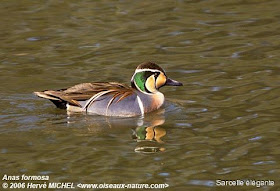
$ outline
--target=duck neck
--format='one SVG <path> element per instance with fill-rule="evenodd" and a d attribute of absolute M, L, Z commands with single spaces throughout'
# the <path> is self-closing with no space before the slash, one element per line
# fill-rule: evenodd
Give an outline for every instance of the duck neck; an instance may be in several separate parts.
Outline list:
<path fill-rule="evenodd" d="M 145 113 L 148 112 L 150 112 L 159 109 L 163 104 L 165 99 L 163 94 L 161 92 L 157 91 L 156 93 L 152 93 L 150 94 L 144 93 L 138 90 L 136 92 L 137 95 L 141 100 L 143 104 Z"/>

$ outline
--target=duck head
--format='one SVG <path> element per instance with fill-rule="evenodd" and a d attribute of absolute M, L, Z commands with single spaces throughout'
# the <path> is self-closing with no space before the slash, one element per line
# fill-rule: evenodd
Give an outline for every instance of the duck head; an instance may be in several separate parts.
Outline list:
<path fill-rule="evenodd" d="M 163 87 L 164 86 L 182 86 L 183 84 L 177 81 L 168 78 L 165 72 L 161 67 L 156 64 L 152 62 L 144 62 L 137 67 L 133 76 L 132 77 L 131 82 L 131 86 L 136 89 L 144 93 L 152 94 L 158 92 L 159 88 Z"/>

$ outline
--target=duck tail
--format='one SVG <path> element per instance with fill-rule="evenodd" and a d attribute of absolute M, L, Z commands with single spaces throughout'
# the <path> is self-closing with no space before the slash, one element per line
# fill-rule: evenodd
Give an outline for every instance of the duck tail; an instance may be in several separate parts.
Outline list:
<path fill-rule="evenodd" d="M 64 109 L 66 109 L 67 108 L 66 103 L 67 105 L 67 101 L 60 99 L 59 97 L 52 93 L 52 92 L 56 92 L 54 91 L 44 91 L 40 92 L 34 92 L 35 95 L 41 98 L 47 99 L 54 103 L 55 104 L 57 108 Z"/>

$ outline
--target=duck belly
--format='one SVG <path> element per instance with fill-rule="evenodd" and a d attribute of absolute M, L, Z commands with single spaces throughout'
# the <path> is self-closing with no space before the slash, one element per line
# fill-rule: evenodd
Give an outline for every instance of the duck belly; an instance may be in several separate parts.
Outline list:
<path fill-rule="evenodd" d="M 111 95 L 104 95 L 97 99 L 91 103 L 90 104 L 89 100 L 85 101 L 79 101 L 79 104 L 83 107 L 79 107 L 67 105 L 67 109 L 68 111 L 79 112 L 84 112 L 101 115 L 110 116 L 120 116 L 127 117 L 141 115 L 142 113 L 141 106 L 139 105 L 139 101 L 137 97 L 137 95 L 131 95 L 127 97 L 120 101 L 118 101 L 121 96 L 116 97 L 111 103 L 112 97 Z"/>

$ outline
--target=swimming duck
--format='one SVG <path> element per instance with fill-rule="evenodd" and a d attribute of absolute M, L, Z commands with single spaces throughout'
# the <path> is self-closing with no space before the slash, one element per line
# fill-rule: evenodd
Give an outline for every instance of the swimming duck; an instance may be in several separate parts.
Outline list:
<path fill-rule="evenodd" d="M 48 99 L 54 103 L 58 108 L 67 109 L 68 111 L 79 112 L 86 112 L 100 115 L 113 116 L 122 116 L 127 117 L 141 115 L 158 109 L 164 104 L 164 95 L 158 89 L 164 86 L 182 86 L 183 84 L 177 81 L 167 78 L 165 71 L 158 65 L 152 62 L 144 62 L 137 67 L 131 79 L 131 87 L 117 82 L 104 82 L 82 83 L 69 88 L 56 90 L 47 90 L 39 92 L 34 92 L 35 95 L 42 98 Z"/>

